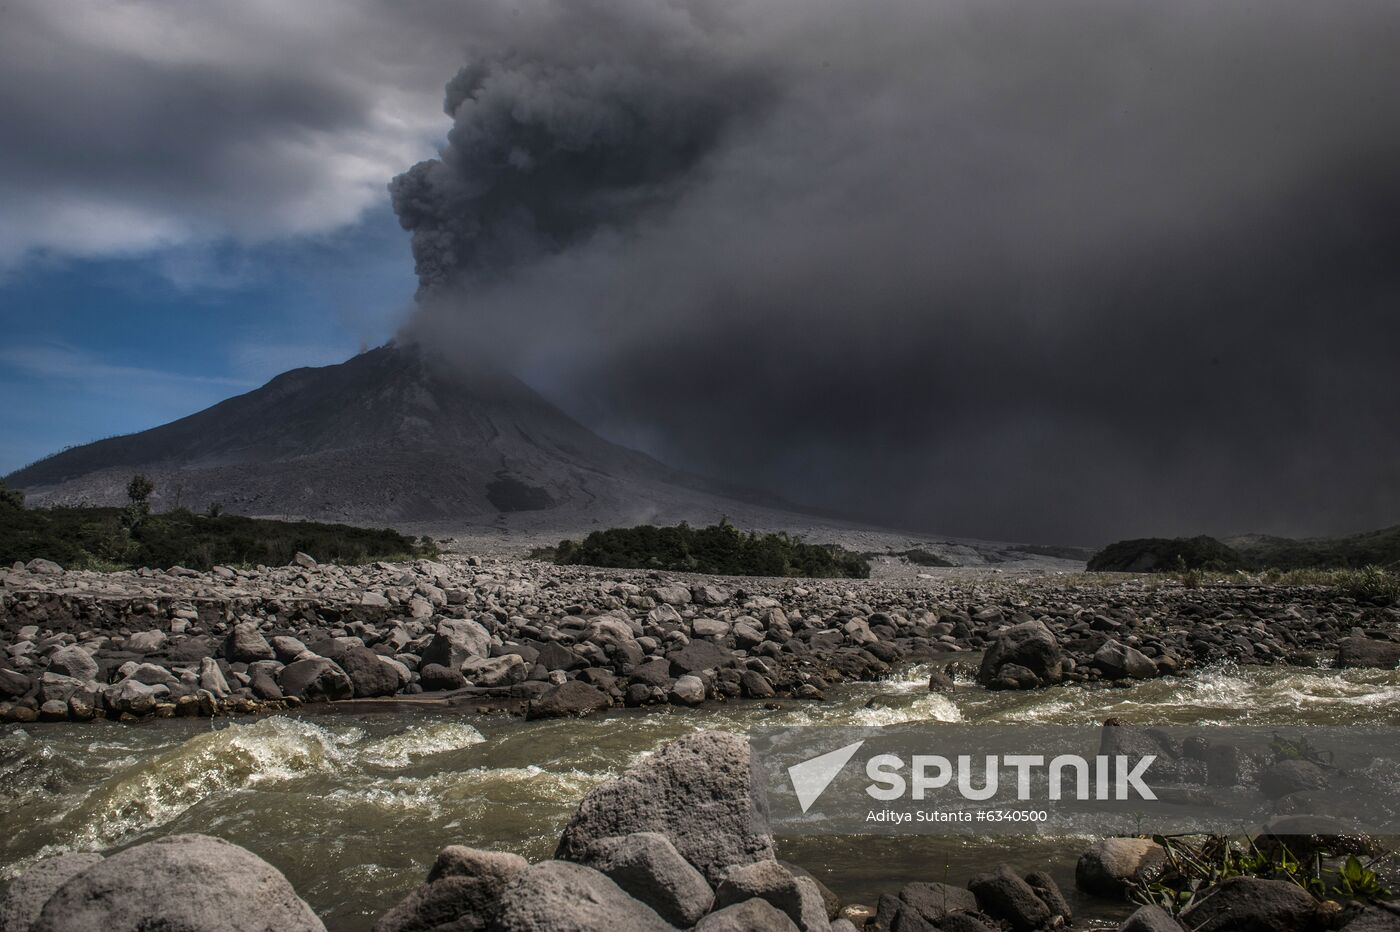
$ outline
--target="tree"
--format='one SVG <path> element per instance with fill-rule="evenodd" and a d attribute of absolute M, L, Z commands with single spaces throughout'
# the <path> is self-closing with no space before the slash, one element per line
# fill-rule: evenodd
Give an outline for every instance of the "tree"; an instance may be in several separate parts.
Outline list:
<path fill-rule="evenodd" d="M 22 490 L 14 490 L 8 489 L 4 482 L 0 480 L 0 507 L 23 508 L 24 504 L 24 494 Z"/>
<path fill-rule="evenodd" d="M 127 485 L 127 493 L 129 501 L 123 517 L 127 527 L 134 530 L 150 513 L 150 497 L 154 490 L 154 484 L 143 474 L 135 474 Z"/>

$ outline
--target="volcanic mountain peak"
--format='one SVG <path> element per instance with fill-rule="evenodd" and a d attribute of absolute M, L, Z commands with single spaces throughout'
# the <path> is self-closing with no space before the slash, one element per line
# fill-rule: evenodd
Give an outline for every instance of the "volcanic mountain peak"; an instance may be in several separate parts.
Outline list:
<path fill-rule="evenodd" d="M 256 389 L 164 426 L 67 450 L 12 474 L 7 482 L 26 491 L 32 504 L 117 503 L 132 472 L 142 472 L 156 480 L 156 506 L 202 508 L 214 501 L 237 513 L 380 522 L 490 522 L 502 515 L 524 511 L 549 513 L 560 527 L 629 520 L 710 519 L 744 505 L 726 497 L 715 484 L 678 472 L 642 454 L 611 443 L 582 426 L 515 377 L 489 365 L 454 366 L 414 349 L 389 345 L 332 366 L 291 370 Z"/>

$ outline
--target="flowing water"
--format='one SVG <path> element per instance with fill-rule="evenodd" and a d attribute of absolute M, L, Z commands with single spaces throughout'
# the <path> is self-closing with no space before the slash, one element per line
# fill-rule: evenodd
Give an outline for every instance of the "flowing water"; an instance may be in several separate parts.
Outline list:
<path fill-rule="evenodd" d="M 700 710 L 623 712 L 582 720 L 539 721 L 412 712 L 278 716 L 255 720 L 166 720 L 144 724 L 9 726 L 0 731 L 0 877 L 9 878 L 36 858 L 70 850 L 107 850 L 174 833 L 204 832 L 241 844 L 278 866 L 332 929 L 368 929 L 375 917 L 420 882 L 437 850 L 452 842 L 515 851 L 533 860 L 550 856 L 565 820 L 587 789 L 627 768 L 668 740 L 703 727 L 744 733 L 750 726 L 935 722 L 1095 724 L 1110 716 L 1141 723 L 1400 724 L 1400 672 L 1285 668 L 1218 668 L 1187 679 L 1160 679 L 1120 689 L 1059 688 L 1021 693 L 993 693 L 963 683 L 948 697 L 927 692 L 927 668 L 914 668 L 889 681 L 834 688 L 827 703 L 794 704 L 776 712 L 751 702 Z M 1046 867 L 1068 891 L 1083 839 L 853 838 L 780 839 L 781 855 L 806 867 L 849 901 L 869 902 L 911 880 L 965 881 L 977 871 L 1006 860 L 1026 870 Z M 1093 920 L 1122 914 L 1101 903 L 1077 901 L 1077 912 Z"/>

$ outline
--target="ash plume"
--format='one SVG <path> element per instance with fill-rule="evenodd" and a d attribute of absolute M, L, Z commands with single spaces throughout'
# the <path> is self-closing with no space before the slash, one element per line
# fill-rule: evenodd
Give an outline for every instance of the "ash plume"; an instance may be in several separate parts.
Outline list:
<path fill-rule="evenodd" d="M 445 349 L 473 347 L 506 362 L 588 424 L 674 464 L 893 525 L 984 537 L 1088 543 L 1146 534 L 1343 532 L 1400 523 L 1400 372 L 1392 359 L 1400 338 L 1400 266 L 1393 261 L 1400 205 L 1400 6 L 1371 0 L 1338 3 L 1085 0 L 1029 5 L 1001 0 L 716 2 L 527 4 L 519 22 L 482 3 L 466 66 L 447 90 L 452 129 L 440 156 L 394 181 L 394 204 L 412 239 L 422 288 L 408 336 Z"/>

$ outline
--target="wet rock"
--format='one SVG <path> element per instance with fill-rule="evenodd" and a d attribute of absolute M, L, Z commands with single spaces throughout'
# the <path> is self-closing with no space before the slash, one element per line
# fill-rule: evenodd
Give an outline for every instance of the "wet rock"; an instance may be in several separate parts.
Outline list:
<path fill-rule="evenodd" d="M 126 713 L 139 716 L 149 714 L 154 710 L 157 703 L 165 699 L 170 693 L 169 687 L 162 685 L 148 685 L 133 679 L 126 679 L 118 683 L 108 687 L 103 692 L 103 701 L 106 708 L 117 713 Z"/>
<path fill-rule="evenodd" d="M 255 928 L 264 932 L 324 932 L 324 926 L 277 869 L 241 847 L 208 836 L 192 834 L 169 836 L 122 851 L 84 870 L 64 883 L 47 901 L 32 928 L 33 932 L 140 932 L 159 929 L 168 932 L 238 932 Z"/>
<path fill-rule="evenodd" d="M 396 673 L 382 662 L 380 655 L 361 644 L 330 643 L 316 646 L 318 653 L 335 663 L 351 679 L 353 698 L 368 698 L 394 695 L 399 689 L 399 679 Z"/>
<path fill-rule="evenodd" d="M 1157 667 L 1154 662 L 1135 648 L 1124 644 L 1116 640 L 1108 640 L 1093 655 L 1091 662 L 1106 678 L 1113 679 L 1133 678 L 1138 679 L 1149 679 L 1158 675 Z"/>
<path fill-rule="evenodd" d="M 1015 665 L 1031 672 L 1041 684 L 1060 682 L 1064 656 L 1055 637 L 1042 622 L 1033 620 L 1014 625 L 1000 631 L 984 656 L 977 678 L 984 685 L 990 685 L 997 680 L 1006 665 Z"/>
<path fill-rule="evenodd" d="M 510 883 L 523 875 L 530 865 L 519 855 L 449 845 L 439 853 L 426 881 L 375 922 L 374 932 L 425 932 L 429 930 L 450 929 L 456 932 L 479 932 L 489 927 L 496 917 L 501 896 Z"/>
<path fill-rule="evenodd" d="M 1059 917 L 1068 925 L 1073 919 L 1072 910 L 1057 883 L 1048 872 L 1039 869 L 1024 876 L 1026 882 L 1051 912 L 1052 918 Z"/>
<path fill-rule="evenodd" d="M 931 672 L 928 685 L 930 692 L 936 692 L 945 695 L 951 694 L 955 688 L 954 678 L 944 668 L 938 668 Z"/>
<path fill-rule="evenodd" d="M 1327 775 L 1323 768 L 1310 761 L 1304 760 L 1284 760 L 1265 769 L 1259 774 L 1259 790 L 1266 798 L 1275 799 L 1294 793 L 1327 788 L 1328 782 Z"/>
<path fill-rule="evenodd" d="M 751 766 L 748 742 L 737 736 L 714 732 L 700 732 L 673 741 L 617 779 L 593 788 L 585 797 L 563 832 L 556 857 L 581 860 L 599 838 L 654 831 L 667 836 L 679 853 L 715 885 L 728 868 L 774 858 L 771 835 L 760 828 L 761 817 L 753 811 L 750 794 Z"/>
<path fill-rule="evenodd" d="M 655 832 L 641 832 L 625 836 L 599 839 L 589 850 L 587 865 L 607 875 L 627 893 L 649 906 L 666 921 L 681 928 L 689 928 L 710 910 L 715 896 L 704 877 L 680 855 L 666 836 Z"/>
<path fill-rule="evenodd" d="M 610 708 L 612 701 L 608 695 L 595 687 L 576 680 L 570 680 L 552 689 L 538 699 L 529 703 L 527 718 L 533 719 L 584 716 Z"/>
<path fill-rule="evenodd" d="M 1169 914 L 1159 907 L 1152 905 L 1145 905 L 1138 909 L 1119 927 L 1118 932 L 1183 932 L 1182 926 Z"/>
<path fill-rule="evenodd" d="M 99 669 L 98 664 L 86 650 L 77 646 L 65 646 L 57 649 L 49 657 L 49 671 L 81 680 L 91 680 L 97 677 Z"/>
<path fill-rule="evenodd" d="M 289 663 L 278 676 L 278 684 L 284 694 L 308 702 L 331 701 L 353 698 L 354 686 L 348 675 L 333 661 L 319 657 Z"/>
<path fill-rule="evenodd" d="M 825 906 L 820 892 L 810 877 L 796 875 L 774 860 L 763 860 L 734 867 L 724 873 L 715 891 L 715 907 L 720 908 L 741 903 L 753 898 L 763 899 L 786 914 L 804 932 L 825 932 L 830 928 Z"/>
<path fill-rule="evenodd" d="M 262 660 L 278 659 L 276 651 L 263 636 L 254 622 L 241 622 L 234 625 L 224 642 L 223 649 L 224 656 L 231 663 L 250 663 Z"/>
<path fill-rule="evenodd" d="M 740 685 L 743 696 L 752 699 L 765 699 L 773 697 L 775 693 L 774 687 L 764 675 L 753 670 L 745 670 L 740 677 Z"/>
<path fill-rule="evenodd" d="M 1078 859 L 1075 876 L 1076 886 L 1085 892 L 1106 897 L 1121 898 L 1129 886 L 1140 883 L 1152 883 L 1159 879 L 1166 866 L 1166 853 L 1162 846 L 1149 839 L 1129 838 L 1106 838 L 1096 842 Z"/>
<path fill-rule="evenodd" d="M 1338 642 L 1337 665 L 1344 668 L 1370 668 L 1395 669 L 1400 663 L 1400 643 L 1384 641 L 1361 637 L 1349 637 Z"/>
<path fill-rule="evenodd" d="M 989 916 L 1007 922 L 1014 932 L 1032 932 L 1047 923 L 1052 917 L 1050 908 L 1043 902 L 1030 885 L 1007 866 L 1003 865 L 994 872 L 980 875 L 969 881 L 969 888 L 975 896 L 980 909 Z"/>
<path fill-rule="evenodd" d="M 587 930 L 624 930 L 640 932 L 674 932 L 674 927 L 664 921 L 654 910 L 630 896 L 604 874 L 580 864 L 564 861 L 547 861 L 531 867 L 506 888 L 499 902 L 499 908 L 493 928 L 503 932 L 583 932 Z"/>
<path fill-rule="evenodd" d="M 1238 876 L 1227 879 L 1200 897 L 1181 914 L 1182 924 L 1193 932 L 1307 932 L 1317 916 L 1316 900 L 1299 886 L 1284 880 L 1266 880 L 1250 877 Z"/>
<path fill-rule="evenodd" d="M 35 863 L 25 872 L 11 881 L 0 901 L 0 932 L 27 932 L 39 916 L 45 904 L 56 891 L 71 878 L 101 862 L 103 856 L 93 853 L 71 853 L 43 859 Z"/>
<path fill-rule="evenodd" d="M 695 926 L 693 932 L 799 932 L 798 927 L 787 914 L 762 899 L 754 898 L 716 910 L 705 917 Z"/>

